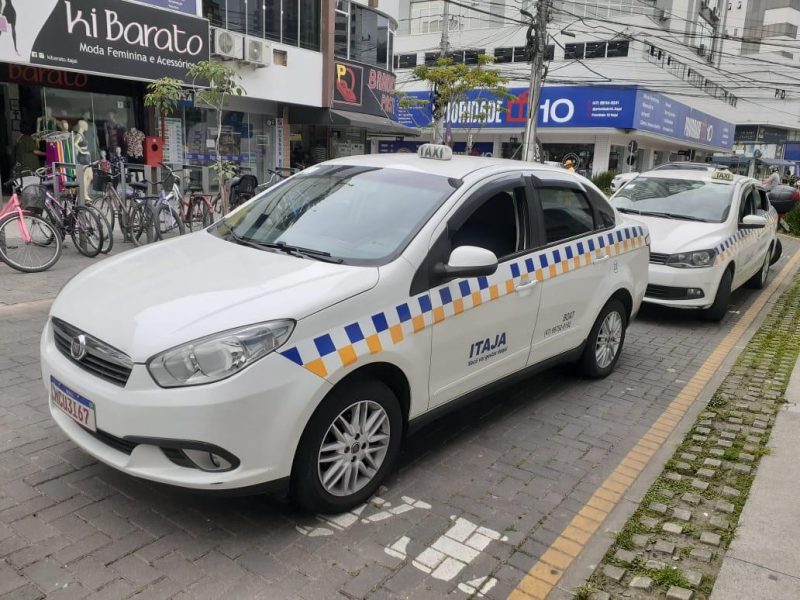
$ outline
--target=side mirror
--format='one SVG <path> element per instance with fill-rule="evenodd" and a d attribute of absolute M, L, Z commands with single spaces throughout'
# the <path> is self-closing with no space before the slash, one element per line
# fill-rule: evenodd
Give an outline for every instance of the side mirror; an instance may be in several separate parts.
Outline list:
<path fill-rule="evenodd" d="M 767 219 L 765 217 L 758 215 L 746 215 L 743 219 L 742 223 L 738 224 L 740 229 L 760 229 L 766 227 L 767 223 Z"/>
<path fill-rule="evenodd" d="M 487 276 L 494 274 L 497 270 L 498 260 L 495 254 L 489 250 L 473 246 L 462 246 L 454 249 L 449 257 L 448 264 L 437 264 L 434 268 L 436 274 L 444 278 L 453 278 Z"/>

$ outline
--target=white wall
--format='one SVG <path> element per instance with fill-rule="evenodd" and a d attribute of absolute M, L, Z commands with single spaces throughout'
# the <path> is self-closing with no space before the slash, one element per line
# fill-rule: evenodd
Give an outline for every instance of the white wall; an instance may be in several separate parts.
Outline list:
<path fill-rule="evenodd" d="M 319 107 L 322 106 L 322 81 L 323 59 L 321 53 L 272 42 L 273 49 L 283 50 L 288 53 L 287 66 L 280 66 L 273 63 L 269 67 L 255 69 L 251 66 L 243 65 L 236 68 L 242 78 L 240 83 L 249 97 L 274 101 Z"/>

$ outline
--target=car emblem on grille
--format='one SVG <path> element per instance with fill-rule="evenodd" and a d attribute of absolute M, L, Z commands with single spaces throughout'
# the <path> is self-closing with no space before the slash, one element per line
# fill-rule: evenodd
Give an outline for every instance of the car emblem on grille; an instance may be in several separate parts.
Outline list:
<path fill-rule="evenodd" d="M 77 361 L 81 360 L 85 357 L 86 353 L 86 336 L 82 334 L 77 336 L 73 337 L 70 345 L 70 353 L 73 359 Z"/>

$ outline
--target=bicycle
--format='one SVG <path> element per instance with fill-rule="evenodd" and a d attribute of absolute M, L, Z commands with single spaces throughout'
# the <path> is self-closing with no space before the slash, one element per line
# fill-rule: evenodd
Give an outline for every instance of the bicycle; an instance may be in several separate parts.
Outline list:
<path fill-rule="evenodd" d="M 112 235 L 117 223 L 123 235 L 123 240 L 130 242 L 135 246 L 153 242 L 155 237 L 149 212 L 145 202 L 146 183 L 127 181 L 124 190 L 124 198 L 121 197 L 116 184 L 121 180 L 121 169 L 117 166 L 113 166 L 110 173 L 99 172 L 103 189 L 103 196 L 92 204 L 105 216 L 109 223 Z"/>
<path fill-rule="evenodd" d="M 14 269 L 27 273 L 41 272 L 50 268 L 59 260 L 62 250 L 62 240 L 56 229 L 44 219 L 24 209 L 19 197 L 20 192 L 25 196 L 22 186 L 22 178 L 25 172 L 19 170 L 19 165 L 16 165 L 12 175 L 12 197 L 0 210 L 0 259 Z"/>
<path fill-rule="evenodd" d="M 169 234 L 183 235 L 187 231 L 179 210 L 183 193 L 181 189 L 181 180 L 177 175 L 178 171 L 174 171 L 160 162 L 161 167 L 167 170 L 168 174 L 163 181 L 154 183 L 161 188 L 158 196 L 147 196 L 145 200 L 152 214 L 156 237 L 160 240 L 166 239 Z M 142 183 L 154 185 L 146 179 Z M 164 191 L 169 188 L 168 194 Z"/>
<path fill-rule="evenodd" d="M 271 169 L 266 169 L 266 172 L 270 175 L 269 179 L 255 188 L 255 195 L 257 195 L 269 188 L 286 179 L 300 171 L 300 169 L 289 167 L 276 167 L 275 171 Z"/>
<path fill-rule="evenodd" d="M 40 169 L 37 173 L 40 178 L 40 189 L 44 189 L 44 216 L 58 233 L 63 241 L 68 233 L 77 250 L 86 257 L 92 258 L 97 256 L 106 246 L 104 231 L 108 226 L 101 221 L 97 211 L 84 206 L 78 206 L 74 198 L 65 198 L 62 202 L 58 201 L 50 190 L 60 185 L 72 193 L 78 188 L 78 184 L 73 182 L 62 182 L 45 169 Z"/>

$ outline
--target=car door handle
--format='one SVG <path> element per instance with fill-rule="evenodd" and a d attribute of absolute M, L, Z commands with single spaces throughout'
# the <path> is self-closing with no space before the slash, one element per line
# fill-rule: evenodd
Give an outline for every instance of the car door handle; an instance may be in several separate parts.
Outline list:
<path fill-rule="evenodd" d="M 594 258 L 594 262 L 603 262 L 609 259 L 610 257 L 610 255 L 605 255 L 595 259 Z"/>
<path fill-rule="evenodd" d="M 537 283 L 538 285 L 538 280 L 536 279 L 532 279 L 526 282 L 522 282 L 516 287 L 516 291 L 520 291 L 533 288 Z"/>

